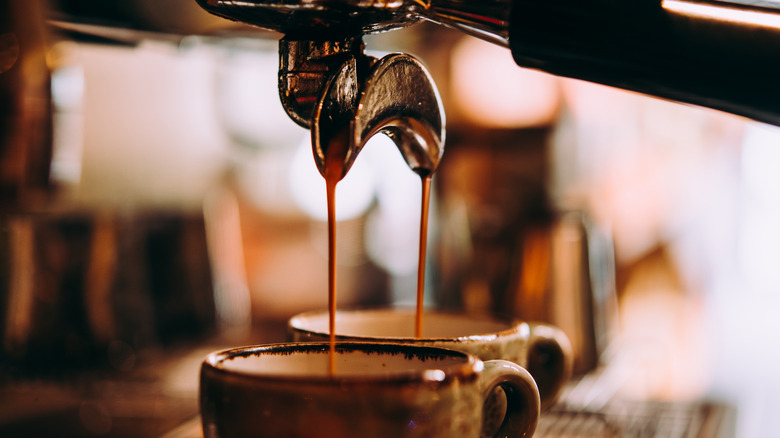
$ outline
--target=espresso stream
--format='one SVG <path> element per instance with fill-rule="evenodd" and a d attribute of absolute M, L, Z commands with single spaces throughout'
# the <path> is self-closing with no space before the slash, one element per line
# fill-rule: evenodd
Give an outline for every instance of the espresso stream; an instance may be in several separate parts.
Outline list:
<path fill-rule="evenodd" d="M 336 301 L 336 219 L 335 215 L 336 193 L 336 185 L 346 174 L 344 162 L 344 158 L 347 152 L 347 141 L 333 140 L 325 152 L 324 169 L 324 176 L 326 184 L 328 228 L 328 295 L 330 352 L 329 371 L 332 375 L 335 367 L 335 319 L 337 306 Z M 419 252 L 418 257 L 418 270 L 416 304 L 415 337 L 422 337 L 425 275 L 425 264 L 427 248 L 427 239 L 428 217 L 431 182 L 431 173 L 424 169 L 414 169 L 421 178 L 422 193 Z"/>
<path fill-rule="evenodd" d="M 420 233 L 420 238 L 418 258 L 418 273 L 417 284 L 416 307 L 415 330 L 415 336 L 418 338 L 422 337 L 425 275 L 427 243 L 428 213 L 431 183 L 431 176 L 429 172 L 418 170 L 417 172 L 421 178 L 422 195 Z"/>
<path fill-rule="evenodd" d="M 335 325 L 336 303 L 336 222 L 335 199 L 337 183 L 343 178 L 346 172 L 343 158 L 347 152 L 347 142 L 336 139 L 330 143 L 325 155 L 324 166 L 324 176 L 326 184 L 328 228 L 328 295 L 330 352 L 329 357 L 329 372 L 333 375 L 335 356 Z"/>

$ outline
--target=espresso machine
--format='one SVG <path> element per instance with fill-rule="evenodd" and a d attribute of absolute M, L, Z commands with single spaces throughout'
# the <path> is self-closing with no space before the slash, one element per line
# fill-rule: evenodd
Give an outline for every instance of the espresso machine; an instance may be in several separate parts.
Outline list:
<path fill-rule="evenodd" d="M 2 95 L 2 156 L 3 272 L 2 317 L 4 406 L 17 405 L 1 417 L 0 436 L 79 436 L 198 436 L 197 406 L 190 386 L 176 376 L 192 376 L 192 362 L 216 345 L 280 340 L 279 321 L 251 315 L 247 269 L 241 259 L 262 251 L 234 243 L 238 208 L 231 190 L 219 190 L 202 205 L 127 209 L 120 193 L 116 204 L 72 202 L 67 148 L 52 149 L 78 103 L 52 97 L 53 71 L 63 71 L 50 47 L 56 40 L 87 45 L 106 55 L 150 42 L 185 50 L 206 45 L 270 52 L 279 113 L 294 123 L 314 149 L 308 154 L 320 171 L 331 139 L 350 123 L 355 125 L 344 160 L 346 170 L 372 151 L 364 145 L 377 133 L 386 134 L 411 170 L 436 171 L 443 190 L 478 184 L 488 171 L 503 187 L 464 192 L 490 199 L 490 204 L 465 204 L 466 210 L 501 204 L 493 223 L 470 235 L 470 250 L 461 252 L 458 239 L 442 239 L 433 301 L 440 306 L 496 312 L 553 323 L 566 330 L 575 348 L 575 378 L 568 394 L 542 420 L 537 436 L 733 436 L 732 411 L 717 402 L 612 404 L 614 374 L 608 358 L 616 324 L 615 262 L 610 234 L 595 225 L 587 210 L 555 207 L 547 194 L 550 129 L 485 130 L 456 115 L 444 117 L 448 93 L 438 93 L 449 67 L 435 61 L 463 34 L 502 47 L 517 66 L 725 112 L 769 124 L 780 125 L 780 89 L 775 80 L 780 50 L 780 16 L 776 2 L 720 1 L 451 1 L 366 1 L 180 0 L 164 2 L 64 0 L 60 1 L 11 1 L 0 19 L 0 91 Z M 392 292 L 381 288 L 382 293 L 352 297 L 357 305 L 393 303 Z M 385 36 L 394 51 L 417 53 L 376 54 L 370 44 Z M 269 315 L 289 315 L 295 307 L 273 307 L 274 298 L 262 298 Z M 372 264 L 369 281 L 358 275 L 358 289 L 388 274 Z M 542 271 L 565 278 L 554 286 L 546 278 L 534 282 L 530 273 Z M 459 216 L 441 206 L 443 220 L 454 227 Z M 468 163 L 478 149 L 490 151 L 490 159 Z M 221 176 L 212 178 L 215 186 L 228 185 Z M 421 31 L 407 39 L 393 35 Z"/>

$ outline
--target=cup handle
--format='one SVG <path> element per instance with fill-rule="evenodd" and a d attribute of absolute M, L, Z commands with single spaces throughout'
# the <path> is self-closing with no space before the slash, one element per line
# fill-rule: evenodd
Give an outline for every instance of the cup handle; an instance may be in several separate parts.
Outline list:
<path fill-rule="evenodd" d="M 530 324 L 530 337 L 526 354 L 525 367 L 531 374 L 536 381 L 542 403 L 542 412 L 550 407 L 560 395 L 566 383 L 572 376 L 573 357 L 571 344 L 565 333 L 556 327 L 544 324 Z"/>
<path fill-rule="evenodd" d="M 487 401 L 497 387 L 501 388 L 506 396 L 506 413 L 495 437 L 531 437 L 536 429 L 541 409 L 539 394 L 535 381 L 528 371 L 513 362 L 502 360 L 490 360 L 484 362 L 484 369 L 479 380 L 480 388 L 483 400 Z"/>

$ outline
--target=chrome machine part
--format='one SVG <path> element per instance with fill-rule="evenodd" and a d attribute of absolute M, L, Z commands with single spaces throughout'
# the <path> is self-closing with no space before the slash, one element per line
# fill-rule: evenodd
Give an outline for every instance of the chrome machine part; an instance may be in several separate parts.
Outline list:
<path fill-rule="evenodd" d="M 391 54 L 373 63 L 365 79 L 361 80 L 360 68 L 356 59 L 347 60 L 331 79 L 316 105 L 313 115 L 312 134 L 312 143 L 315 161 L 320 172 L 324 175 L 325 158 L 328 147 L 336 142 L 347 141 L 347 148 L 344 157 L 344 174 L 348 171 L 360 151 L 369 139 L 378 133 L 383 133 L 393 140 L 410 168 L 418 174 L 427 175 L 435 171 L 444 151 L 445 117 L 439 94 L 430 75 L 421 63 L 413 57 L 405 54 Z"/>
<path fill-rule="evenodd" d="M 425 2 L 398 0 L 379 1 L 371 0 L 301 0 L 297 1 L 279 0 L 196 0 L 199 5 L 210 13 L 235 21 L 239 21 L 284 34 L 305 37 L 320 37 L 326 35 L 354 35 L 367 34 L 390 30 L 407 26 L 420 20 L 414 9 Z"/>
<path fill-rule="evenodd" d="M 290 35 L 317 36 L 337 34 L 367 34 L 401 28 L 422 20 L 427 20 L 451 27 L 498 44 L 507 46 L 510 9 L 511 0 L 278 0 L 196 0 L 201 7 L 214 14 L 231 20 L 244 22 L 266 29 Z"/>
<path fill-rule="evenodd" d="M 279 71 L 279 93 L 283 107 L 290 118 L 302 127 L 311 128 L 313 109 L 323 90 L 332 76 L 336 74 L 344 62 L 351 59 L 369 62 L 368 57 L 363 54 L 364 46 L 361 36 L 352 36 L 339 39 L 317 40 L 302 40 L 283 38 L 279 43 L 280 64 Z"/>
<path fill-rule="evenodd" d="M 323 174 L 326 150 L 336 138 L 348 142 L 347 149 L 342 152 L 343 172 L 347 172 L 367 140 L 377 133 L 385 133 L 396 143 L 410 168 L 423 175 L 434 172 L 443 151 L 444 129 L 444 114 L 439 95 L 429 74 L 419 61 L 407 55 L 391 55 L 378 61 L 365 55 L 362 35 L 404 27 L 422 19 L 421 12 L 429 10 L 429 4 L 421 1 L 363 1 L 359 0 L 270 1 L 197 0 L 198 4 L 213 14 L 285 34 L 280 43 L 279 92 L 283 106 L 290 117 L 301 126 L 312 129 L 313 152 L 319 170 Z M 453 21 L 462 20 L 461 14 L 451 13 L 456 9 L 444 7 Z"/>
<path fill-rule="evenodd" d="M 647 95 L 712 108 L 780 126 L 780 89 L 777 85 L 776 72 L 780 64 L 780 27 L 778 21 L 780 10 L 776 1 L 733 0 L 654 0 L 650 1 L 514 0 L 196 0 L 207 10 L 217 15 L 291 35 L 321 38 L 328 35 L 361 34 L 393 29 L 421 20 L 429 20 L 510 48 L 514 60 L 520 66 L 642 93 Z"/>

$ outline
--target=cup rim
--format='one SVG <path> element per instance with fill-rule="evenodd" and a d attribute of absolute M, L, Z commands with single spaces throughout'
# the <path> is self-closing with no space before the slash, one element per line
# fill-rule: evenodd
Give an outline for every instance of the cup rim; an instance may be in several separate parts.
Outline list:
<path fill-rule="evenodd" d="M 226 369 L 219 365 L 227 359 L 264 354 L 293 354 L 311 351 L 326 353 L 330 350 L 330 341 L 322 342 L 298 342 L 263 344 L 235 347 L 209 353 L 203 361 L 201 367 L 201 378 L 208 374 L 240 379 L 241 381 L 263 382 L 298 383 L 332 385 L 369 384 L 407 384 L 413 382 L 428 384 L 442 384 L 458 379 L 475 379 L 477 375 L 484 367 L 483 361 L 473 355 L 455 350 L 426 346 L 387 342 L 352 342 L 336 341 L 334 345 L 337 352 L 362 351 L 375 352 L 380 350 L 393 354 L 401 353 L 408 357 L 422 357 L 434 355 L 444 355 L 451 358 L 461 358 L 463 361 L 443 367 L 435 366 L 428 369 L 381 374 L 319 375 L 287 375 L 275 373 L 265 374 Z"/>
<path fill-rule="evenodd" d="M 479 333 L 461 336 L 443 337 L 381 336 L 370 336 L 355 334 L 338 334 L 338 324 L 335 339 L 339 341 L 379 342 L 396 341 L 411 344 L 444 343 L 481 342 L 491 341 L 497 338 L 517 334 L 522 334 L 530 337 L 531 326 L 528 322 L 489 314 L 464 312 L 449 310 L 433 309 L 424 311 L 426 315 L 440 315 L 452 317 L 462 317 L 474 321 L 480 321 L 506 324 L 508 328 L 488 333 Z M 330 334 L 326 331 L 314 330 L 301 326 L 301 321 L 305 318 L 310 318 L 314 316 L 328 316 L 328 310 L 313 310 L 297 314 L 288 319 L 288 330 L 310 335 L 326 336 Z M 417 310 L 412 307 L 368 307 L 364 308 L 357 308 L 337 309 L 336 315 L 363 313 L 383 313 L 408 312 L 414 315 Z"/>

